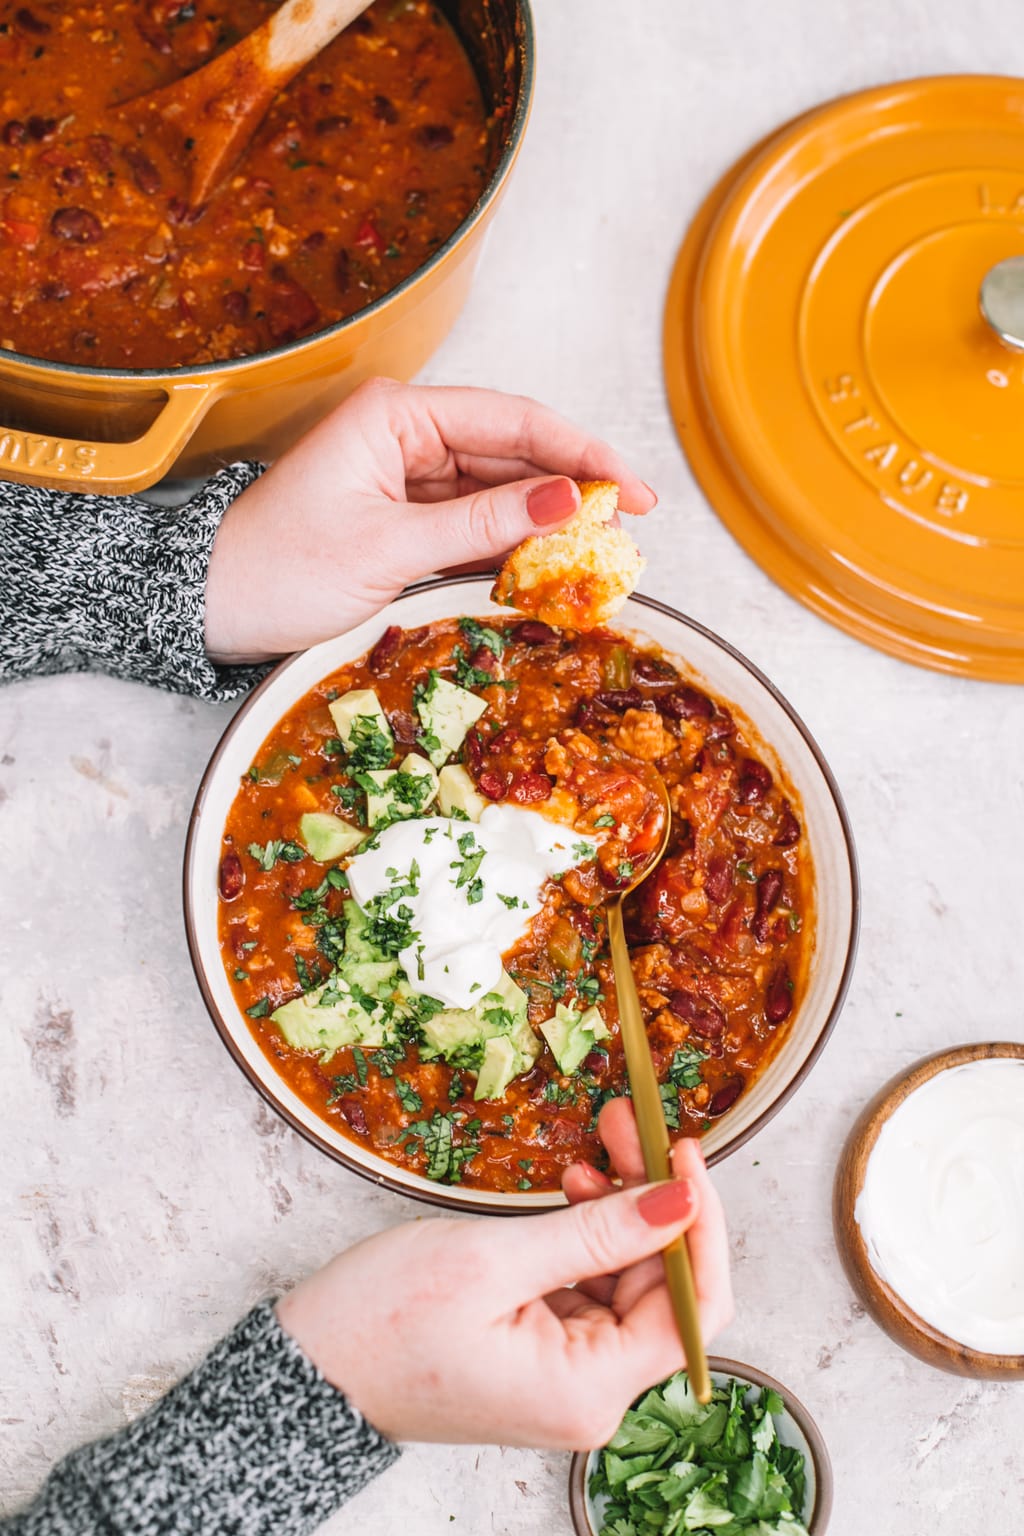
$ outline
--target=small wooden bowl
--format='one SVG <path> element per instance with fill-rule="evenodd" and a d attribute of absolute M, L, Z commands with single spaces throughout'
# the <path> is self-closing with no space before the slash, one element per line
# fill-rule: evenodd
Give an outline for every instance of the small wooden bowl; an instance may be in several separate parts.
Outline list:
<path fill-rule="evenodd" d="M 804 1522 L 810 1536 L 825 1536 L 830 1518 L 833 1495 L 833 1479 L 829 1454 L 822 1435 L 809 1411 L 789 1389 L 772 1377 L 743 1363 L 720 1357 L 709 1357 L 708 1364 L 715 1385 L 732 1378 L 756 1388 L 770 1388 L 782 1397 L 786 1408 L 777 1423 L 780 1439 L 802 1450 L 806 1459 L 808 1508 L 804 1513 Z M 573 1455 L 569 1473 L 569 1508 L 576 1536 L 598 1536 L 587 1491 L 598 1449 L 587 1452 L 578 1452 Z"/>
<path fill-rule="evenodd" d="M 1003 1355 L 983 1352 L 958 1343 L 921 1318 L 874 1269 L 854 1211 L 863 1186 L 868 1162 L 883 1125 L 910 1094 L 939 1073 L 967 1063 L 994 1058 L 1024 1059 L 1024 1044 L 1009 1042 L 987 1042 L 951 1048 L 923 1058 L 888 1082 L 867 1105 L 852 1128 L 839 1162 L 833 1189 L 833 1226 L 838 1252 L 851 1285 L 873 1320 L 899 1345 L 931 1366 L 962 1376 L 985 1379 L 1024 1378 L 1024 1354 Z"/>

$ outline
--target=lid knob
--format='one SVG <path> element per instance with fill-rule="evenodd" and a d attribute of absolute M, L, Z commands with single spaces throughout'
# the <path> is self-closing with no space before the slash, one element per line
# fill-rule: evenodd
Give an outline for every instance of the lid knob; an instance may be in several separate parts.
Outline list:
<path fill-rule="evenodd" d="M 982 315 L 1004 344 L 1016 350 L 1024 351 L 1024 257 L 1013 257 L 1000 262 L 990 269 L 982 281 L 980 292 L 980 306 Z"/>

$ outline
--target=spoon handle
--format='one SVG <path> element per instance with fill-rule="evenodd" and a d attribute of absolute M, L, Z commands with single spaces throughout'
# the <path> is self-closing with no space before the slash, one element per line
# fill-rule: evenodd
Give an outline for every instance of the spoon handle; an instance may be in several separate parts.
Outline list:
<path fill-rule="evenodd" d="M 264 38 L 266 72 L 276 78 L 289 78 L 314 56 L 367 7 L 369 0 L 287 0 L 267 22 Z"/>
<path fill-rule="evenodd" d="M 608 902 L 607 917 L 621 1031 L 647 1180 L 665 1180 L 671 1177 L 670 1144 L 662 1103 L 624 932 L 621 897 Z M 680 1336 L 683 1343 L 691 1386 L 699 1403 L 710 1401 L 711 1385 L 701 1333 L 695 1288 L 685 1234 L 662 1250 L 666 1279 Z"/>

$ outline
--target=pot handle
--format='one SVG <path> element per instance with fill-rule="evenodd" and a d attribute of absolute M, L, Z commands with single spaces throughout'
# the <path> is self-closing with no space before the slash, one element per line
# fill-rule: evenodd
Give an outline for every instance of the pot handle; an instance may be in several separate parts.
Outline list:
<path fill-rule="evenodd" d="M 164 384 L 168 399 L 144 434 L 129 442 L 91 442 L 29 432 L 0 425 L 0 479 L 23 484 L 79 492 L 116 495 L 142 491 L 157 482 L 169 469 L 221 391 L 217 384 L 186 382 Z"/>

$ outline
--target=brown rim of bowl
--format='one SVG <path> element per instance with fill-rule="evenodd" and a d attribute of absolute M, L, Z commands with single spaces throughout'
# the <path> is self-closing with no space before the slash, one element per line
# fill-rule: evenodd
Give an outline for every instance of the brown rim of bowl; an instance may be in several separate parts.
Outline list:
<path fill-rule="evenodd" d="M 814 1468 L 815 1496 L 811 1513 L 806 1523 L 811 1536 L 825 1536 L 831 1513 L 833 1497 L 833 1475 L 827 1446 L 815 1420 L 801 1400 L 779 1381 L 767 1374 L 741 1362 L 721 1357 L 708 1357 L 708 1366 L 711 1374 L 732 1377 L 756 1387 L 774 1389 L 783 1399 L 786 1409 L 799 1427 L 807 1442 Z M 587 1466 L 593 1451 L 573 1453 L 569 1471 L 568 1492 L 570 1513 L 577 1536 L 599 1536 L 588 1514 L 586 1499 Z"/>
<path fill-rule="evenodd" d="M 854 1211 L 863 1183 L 863 1172 L 883 1126 L 910 1094 L 944 1070 L 977 1061 L 999 1059 L 1024 1059 L 1024 1042 L 977 1042 L 948 1048 L 921 1058 L 888 1080 L 863 1109 L 847 1137 L 837 1167 L 833 1188 L 833 1230 L 837 1249 L 849 1283 L 873 1320 L 898 1345 L 933 1367 L 976 1379 L 1024 1378 L 1024 1355 L 986 1353 L 961 1344 L 922 1319 L 874 1269 Z"/>
<path fill-rule="evenodd" d="M 470 1195 L 458 1198 L 444 1194 L 444 1185 L 430 1190 L 412 1189 L 382 1169 L 378 1174 L 361 1166 L 340 1149 L 299 1121 L 251 1070 L 216 1008 L 200 960 L 190 893 L 190 876 L 195 835 L 208 783 L 232 741 L 237 725 L 276 678 L 290 667 L 301 652 L 282 659 L 244 700 L 222 735 L 204 771 L 190 813 L 183 860 L 183 901 L 186 936 L 191 963 L 205 1006 L 228 1052 L 266 1102 L 298 1133 L 342 1165 L 372 1183 L 426 1203 L 451 1209 L 508 1215 L 523 1214 L 527 1209 L 510 1198 L 506 1207 L 476 1205 Z M 808 1055 L 791 1082 L 739 1137 L 707 1158 L 712 1166 L 745 1145 L 782 1108 L 803 1082 L 825 1047 L 845 1002 L 855 961 L 859 931 L 860 897 L 858 868 L 851 827 L 839 789 L 818 745 L 798 714 L 768 678 L 744 655 L 705 626 L 657 600 L 634 593 L 633 601 L 663 614 L 714 643 L 753 675 L 793 722 L 814 759 L 830 793 L 842 829 L 849 866 L 851 897 L 850 930 L 842 975 L 829 1013 Z M 493 571 L 468 575 L 434 577 L 408 586 L 399 596 L 474 582 L 481 584 L 493 582 Z M 532 1206 L 536 1214 L 550 1207 Z"/>
<path fill-rule="evenodd" d="M 483 191 L 457 226 L 425 262 L 393 288 L 356 312 L 318 331 L 243 357 L 216 360 L 179 369 L 167 368 L 128 369 L 64 363 L 13 351 L 5 352 L 6 358 L 54 373 L 67 372 L 108 379 L 159 379 L 186 375 L 202 377 L 218 371 L 238 372 L 255 361 L 297 353 L 378 311 L 440 265 L 449 252 L 459 245 L 502 191 L 520 149 L 531 110 L 536 78 L 536 36 L 530 0 L 513 0 L 523 27 L 517 46 L 521 57 L 521 75 L 504 143 Z"/>

